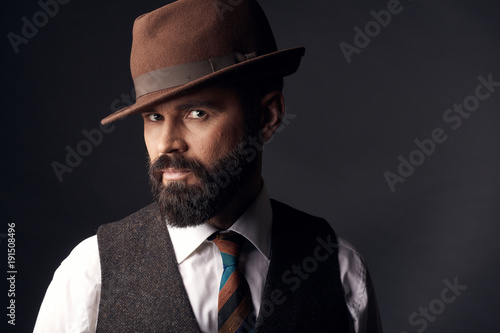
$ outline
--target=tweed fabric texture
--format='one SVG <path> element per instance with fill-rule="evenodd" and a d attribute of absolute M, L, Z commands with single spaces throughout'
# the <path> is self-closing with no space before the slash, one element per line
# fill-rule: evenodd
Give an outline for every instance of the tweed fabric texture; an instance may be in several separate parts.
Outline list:
<path fill-rule="evenodd" d="M 103 278 L 98 323 L 98 332 L 198 332 L 199 329 L 175 261 L 175 254 L 165 224 L 160 217 L 155 203 L 121 221 L 101 226 L 98 231 L 98 238 Z M 330 225 L 324 220 L 310 215 L 271 199 L 273 214 L 271 259 L 255 329 L 255 333 L 282 332 L 331 332 L 348 333 L 348 311 L 340 278 L 337 238 Z M 303 276 L 293 273 L 293 265 L 302 267 Z"/>
<path fill-rule="evenodd" d="M 165 223 L 161 218 L 156 204 L 152 204 L 120 221 L 100 226 L 97 233 L 101 268 L 101 279 L 102 283 L 97 328 L 98 333 L 117 332 L 123 333 L 134 332 L 200 332 L 178 269 L 173 249 Z"/>

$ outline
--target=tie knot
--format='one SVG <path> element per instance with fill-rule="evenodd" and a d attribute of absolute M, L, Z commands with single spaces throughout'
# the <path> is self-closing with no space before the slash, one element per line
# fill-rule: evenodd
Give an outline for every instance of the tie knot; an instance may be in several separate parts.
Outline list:
<path fill-rule="evenodd" d="M 221 252 L 224 268 L 231 266 L 237 266 L 239 261 L 239 257 L 241 252 L 242 245 L 245 239 L 244 237 L 232 231 L 226 233 L 218 233 L 211 236 L 208 239 L 214 242 L 217 246 Z"/>

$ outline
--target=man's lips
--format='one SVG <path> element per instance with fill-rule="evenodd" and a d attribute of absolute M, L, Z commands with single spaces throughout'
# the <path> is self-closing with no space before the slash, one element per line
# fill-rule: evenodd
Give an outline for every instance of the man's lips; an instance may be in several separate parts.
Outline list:
<path fill-rule="evenodd" d="M 167 168 L 162 170 L 163 180 L 178 180 L 183 178 L 192 172 L 190 170 L 184 169 Z"/>

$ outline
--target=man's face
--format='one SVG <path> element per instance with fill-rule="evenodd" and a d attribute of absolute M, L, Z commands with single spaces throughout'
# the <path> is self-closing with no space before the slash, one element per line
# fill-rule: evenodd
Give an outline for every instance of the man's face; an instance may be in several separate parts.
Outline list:
<path fill-rule="evenodd" d="M 159 205 L 161 213 L 171 225 L 183 227 L 201 224 L 216 214 L 227 205 L 231 197 L 255 170 L 255 161 L 249 161 L 244 155 L 244 136 L 245 128 L 244 111 L 237 94 L 230 90 L 217 87 L 211 87 L 174 99 L 142 113 L 144 121 L 144 135 L 150 161 L 150 177 L 153 193 Z M 236 177 L 231 177 L 230 182 L 216 182 L 217 176 L 226 170 L 237 171 Z"/>

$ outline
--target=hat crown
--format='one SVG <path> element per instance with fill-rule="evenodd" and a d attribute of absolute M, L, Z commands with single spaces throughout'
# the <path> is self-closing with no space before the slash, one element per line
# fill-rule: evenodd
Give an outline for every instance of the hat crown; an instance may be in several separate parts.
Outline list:
<path fill-rule="evenodd" d="M 274 37 L 268 21 L 262 9 L 255 0 L 179 0 L 137 18 L 134 24 L 131 57 L 131 72 L 133 78 L 145 73 L 159 69 L 204 60 L 219 56 L 238 52 L 244 54 L 256 52 L 257 56 L 275 52 L 277 49 Z"/>

